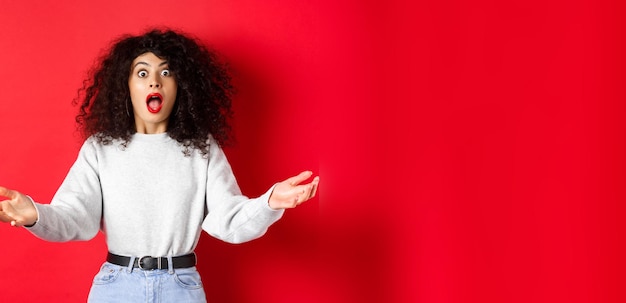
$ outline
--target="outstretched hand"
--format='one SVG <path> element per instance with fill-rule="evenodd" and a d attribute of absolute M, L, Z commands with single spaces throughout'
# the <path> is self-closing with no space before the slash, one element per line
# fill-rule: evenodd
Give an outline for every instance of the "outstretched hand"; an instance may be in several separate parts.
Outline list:
<path fill-rule="evenodd" d="M 316 193 L 319 182 L 319 176 L 316 176 L 311 183 L 299 185 L 303 182 L 310 178 L 314 174 L 310 171 L 305 171 L 295 176 L 287 179 L 277 184 L 274 189 L 269 199 L 269 206 L 273 209 L 280 209 L 293 208 L 314 197 Z"/>
<path fill-rule="evenodd" d="M 0 186 L 0 197 L 5 197 L 10 199 L 1 201 L 0 202 L 0 221 L 6 223 L 10 222 L 11 226 L 16 226 L 33 225 L 37 220 L 37 211 L 30 198 L 17 191 L 8 189 Z"/>

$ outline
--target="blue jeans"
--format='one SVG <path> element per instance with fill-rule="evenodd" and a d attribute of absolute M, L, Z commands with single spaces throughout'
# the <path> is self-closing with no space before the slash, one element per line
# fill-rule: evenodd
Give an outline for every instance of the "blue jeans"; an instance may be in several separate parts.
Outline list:
<path fill-rule="evenodd" d="M 89 295 L 88 302 L 97 303 L 112 303 L 129 302 L 154 303 L 183 302 L 195 303 L 206 302 L 206 297 L 199 274 L 195 267 L 176 269 L 150 270 L 146 271 L 128 266 L 120 266 L 105 262 L 94 279 Z M 132 258 L 130 264 L 134 263 Z"/>

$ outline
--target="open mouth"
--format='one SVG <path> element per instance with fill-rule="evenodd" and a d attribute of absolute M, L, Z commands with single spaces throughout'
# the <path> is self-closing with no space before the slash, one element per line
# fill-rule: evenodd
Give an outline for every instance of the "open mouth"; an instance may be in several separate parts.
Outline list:
<path fill-rule="evenodd" d="M 159 93 L 150 93 L 146 98 L 146 102 L 148 111 L 151 113 L 158 113 L 161 109 L 163 104 L 162 97 Z"/>

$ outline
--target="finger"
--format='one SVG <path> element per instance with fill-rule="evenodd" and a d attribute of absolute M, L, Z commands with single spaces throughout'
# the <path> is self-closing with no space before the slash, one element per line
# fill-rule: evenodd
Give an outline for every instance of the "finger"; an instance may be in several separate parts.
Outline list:
<path fill-rule="evenodd" d="M 18 194 L 16 191 L 8 189 L 4 187 L 0 186 L 0 196 L 5 197 L 10 199 L 14 199 L 17 198 Z"/>
<path fill-rule="evenodd" d="M 2 203 L 2 210 L 3 216 L 8 218 L 12 221 L 15 220 L 15 212 L 13 206 L 9 203 Z"/>
<path fill-rule="evenodd" d="M 299 205 L 311 199 L 312 197 L 312 193 L 314 189 L 314 184 L 311 183 L 306 186 L 305 190 L 303 190 L 297 199 L 297 205 Z"/>
<path fill-rule="evenodd" d="M 11 226 L 18 227 L 20 227 L 26 224 L 26 218 L 21 214 L 13 208 L 13 206 L 7 203 L 5 203 L 3 208 L 2 210 L 4 213 L 4 217 L 0 220 L 4 220 L 4 222 L 10 222 Z"/>
<path fill-rule="evenodd" d="M 319 182 L 319 177 L 315 177 L 313 181 L 311 183 L 304 185 L 299 186 L 299 187 L 303 187 L 303 192 L 302 190 L 301 195 L 300 202 L 303 202 L 310 199 L 314 196 L 317 189 L 317 185 Z"/>
<path fill-rule="evenodd" d="M 0 222 L 9 222 L 14 220 L 13 218 L 5 214 L 4 212 L 0 211 Z"/>
<path fill-rule="evenodd" d="M 310 171 L 306 171 L 302 172 L 296 176 L 289 178 L 286 180 L 284 180 L 290 184 L 290 185 L 295 186 L 306 180 L 312 176 L 310 175 L 314 174 Z"/>
<path fill-rule="evenodd" d="M 302 187 L 304 188 L 298 193 L 296 200 L 297 205 L 298 205 L 308 200 L 309 194 L 310 196 L 311 185 L 309 184 L 306 185 Z"/>
<path fill-rule="evenodd" d="M 0 211 L 0 221 L 3 222 L 10 222 L 11 226 L 18 226 L 18 220 L 14 217 L 12 212 L 11 210 L 12 208 L 10 204 L 6 203 L 2 203 L 2 208 Z"/>
<path fill-rule="evenodd" d="M 285 187 L 281 187 L 280 192 L 277 191 L 277 194 L 279 194 L 287 200 L 291 200 L 295 199 L 295 197 L 302 195 L 302 194 L 306 189 L 306 185 L 303 185 L 291 186 L 290 185 Z"/>
<path fill-rule="evenodd" d="M 292 190 L 290 191 L 289 196 L 290 197 L 288 200 L 292 201 L 293 206 L 296 206 L 308 200 L 308 198 L 311 188 L 311 184 L 306 184 L 308 185 L 300 185 L 296 187 Z"/>
<path fill-rule="evenodd" d="M 307 197 L 308 196 L 307 192 L 307 188 L 305 187 L 304 189 L 300 190 L 297 194 L 295 198 L 295 204 L 296 206 L 299 205 L 307 200 L 306 196 Z"/>
<path fill-rule="evenodd" d="M 311 182 L 312 188 L 309 195 L 308 199 L 309 199 L 313 198 L 316 194 L 319 182 L 319 176 L 315 177 L 312 183 Z"/>
<path fill-rule="evenodd" d="M 294 188 L 295 191 L 296 197 L 296 204 L 298 205 L 314 197 L 316 192 L 318 183 L 319 183 L 319 176 L 314 178 L 314 180 L 310 183 L 305 185 L 301 185 Z M 290 191 L 293 193 L 294 191 Z"/>

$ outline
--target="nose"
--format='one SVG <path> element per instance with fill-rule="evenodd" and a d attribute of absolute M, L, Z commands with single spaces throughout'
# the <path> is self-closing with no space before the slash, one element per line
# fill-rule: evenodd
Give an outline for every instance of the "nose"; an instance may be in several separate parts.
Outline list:
<path fill-rule="evenodd" d="M 160 88 L 161 86 L 160 80 L 158 76 L 153 76 L 151 80 L 150 78 L 150 88 Z"/>

